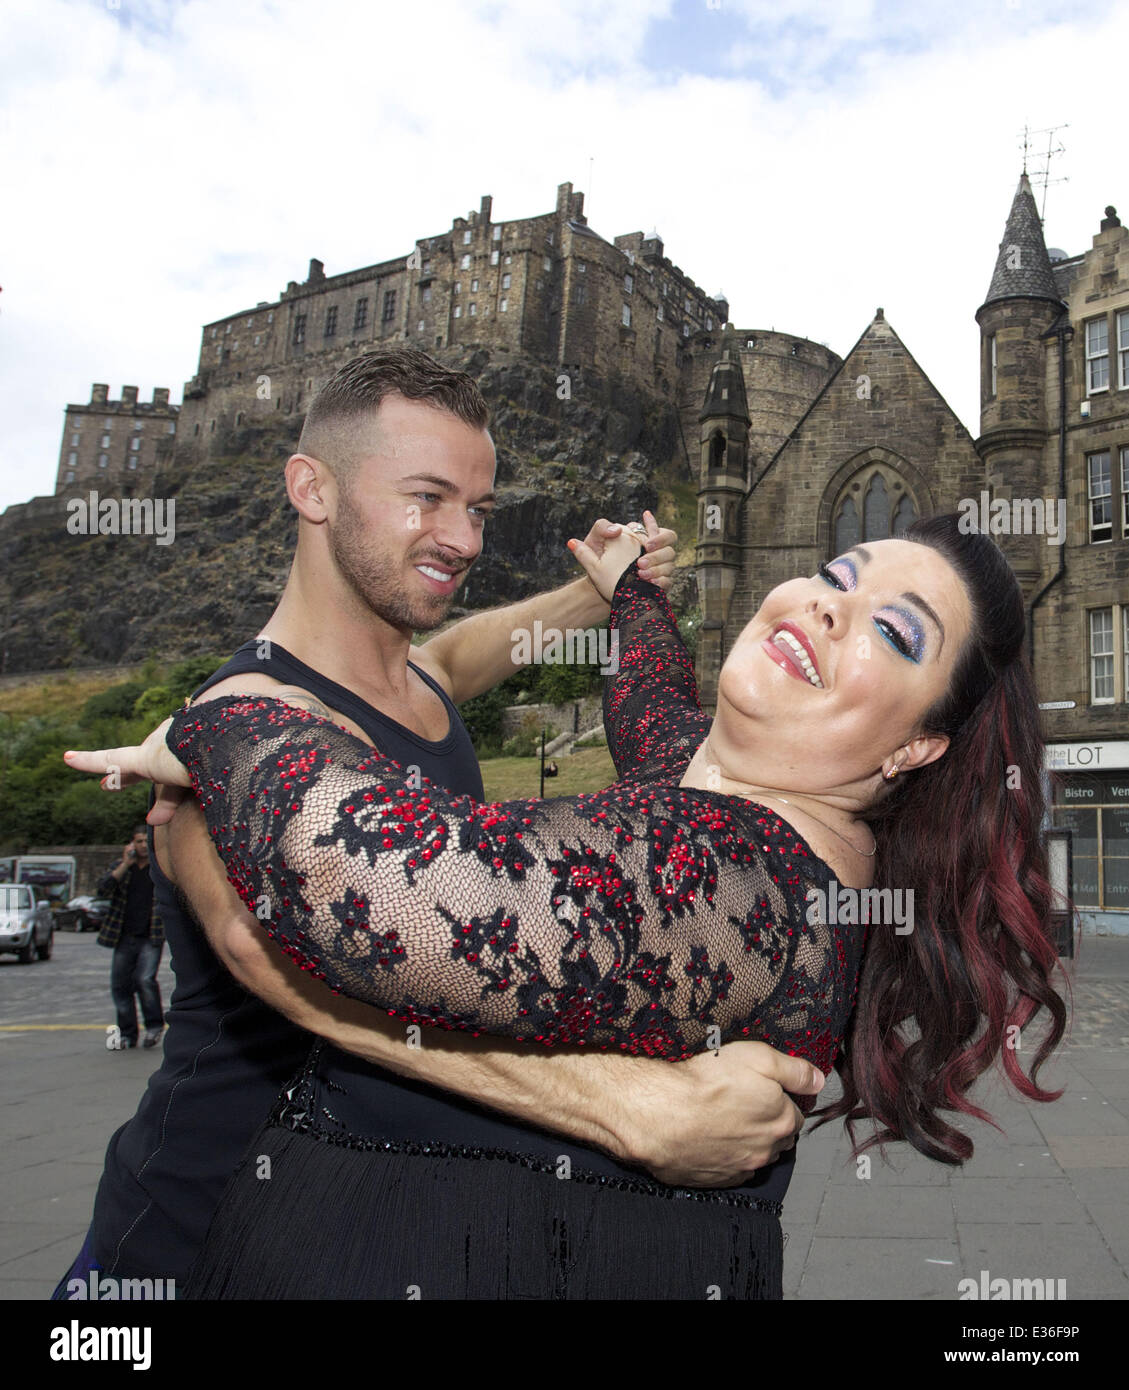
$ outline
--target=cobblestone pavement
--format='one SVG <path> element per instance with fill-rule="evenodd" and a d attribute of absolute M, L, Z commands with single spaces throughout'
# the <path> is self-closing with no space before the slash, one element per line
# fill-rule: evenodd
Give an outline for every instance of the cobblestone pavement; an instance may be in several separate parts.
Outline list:
<path fill-rule="evenodd" d="M 852 1161 L 844 1132 L 836 1122 L 806 1135 L 798 1147 L 797 1170 L 785 1203 L 786 1298 L 816 1301 L 832 1299 L 956 1300 L 959 1280 L 989 1278 L 1065 1280 L 1066 1299 L 1125 1300 L 1129 1286 L 1129 938 L 1085 938 L 1072 971 L 1075 1013 L 1070 1038 L 1043 1072 L 1042 1084 L 1065 1092 L 1056 1103 L 1041 1105 L 1008 1095 L 998 1080 L 982 1081 L 975 1095 L 1005 1131 L 969 1122 L 977 1151 L 962 1171 L 948 1170 L 901 1144 L 889 1149 L 890 1166 L 872 1153 L 869 1169 Z M 0 1299 L 45 1298 L 66 1269 L 85 1233 L 107 1139 L 131 1113 L 161 1050 L 108 1053 L 104 1046 L 104 1028 L 113 1018 L 108 989 L 110 954 L 86 936 L 58 935 L 54 960 L 26 966 L 0 961 L 0 1094 L 5 1182 L 0 1200 Z M 167 1003 L 170 981 L 166 951 L 161 987 Z M 1027 1053 L 1036 1039 L 1023 1037 L 1022 1050 Z"/>

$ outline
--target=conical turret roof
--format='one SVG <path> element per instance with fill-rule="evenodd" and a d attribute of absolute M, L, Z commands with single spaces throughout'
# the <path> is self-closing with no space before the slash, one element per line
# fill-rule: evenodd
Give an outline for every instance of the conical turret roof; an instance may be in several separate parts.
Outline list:
<path fill-rule="evenodd" d="M 1004 233 L 985 304 L 1012 298 L 1034 298 L 1062 302 L 1056 286 L 1033 193 L 1026 172 L 1021 176 Z"/>
<path fill-rule="evenodd" d="M 742 420 L 747 424 L 750 422 L 744 378 L 735 331 L 728 325 L 723 334 L 721 355 L 711 373 L 699 421 L 714 417 L 730 416 Z"/>

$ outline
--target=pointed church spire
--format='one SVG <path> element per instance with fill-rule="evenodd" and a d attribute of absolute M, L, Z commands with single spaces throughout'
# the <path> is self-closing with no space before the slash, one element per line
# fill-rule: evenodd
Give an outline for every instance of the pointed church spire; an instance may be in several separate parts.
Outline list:
<path fill-rule="evenodd" d="M 1021 176 L 1008 219 L 985 304 L 1005 299 L 1022 298 L 1047 299 L 1057 303 L 1062 301 L 1056 286 L 1031 185 L 1025 171 Z"/>
<path fill-rule="evenodd" d="M 745 385 L 735 329 L 728 324 L 723 333 L 720 358 L 712 370 L 699 420 L 729 416 L 750 423 Z"/>

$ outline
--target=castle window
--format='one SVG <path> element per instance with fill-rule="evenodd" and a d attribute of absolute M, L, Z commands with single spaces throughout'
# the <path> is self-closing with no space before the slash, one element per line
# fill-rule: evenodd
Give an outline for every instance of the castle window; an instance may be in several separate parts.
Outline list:
<path fill-rule="evenodd" d="M 140 447 L 141 441 L 140 437 L 136 437 L 131 440 L 130 447 L 131 451 L 134 452 L 138 451 Z"/>
<path fill-rule="evenodd" d="M 72 471 L 68 471 L 65 477 L 65 481 L 69 483 L 73 482 L 75 478 L 75 473 Z"/>
<path fill-rule="evenodd" d="M 105 454 L 100 454 L 98 458 L 98 468 L 105 469 L 108 465 L 108 456 Z"/>
<path fill-rule="evenodd" d="M 848 496 L 843 502 L 835 522 L 834 547 L 836 555 L 841 555 L 860 543 L 861 535 L 858 511 L 852 498 Z"/>
<path fill-rule="evenodd" d="M 135 432 L 139 432 L 143 430 L 144 426 L 144 422 L 140 420 L 136 420 L 133 424 L 133 428 Z"/>
<path fill-rule="evenodd" d="M 176 423 L 171 421 L 167 424 L 167 434 L 171 435 L 175 435 L 176 431 Z"/>
<path fill-rule="evenodd" d="M 101 438 L 101 448 L 108 448 L 111 442 L 111 438 L 109 434 L 104 434 Z"/>
<path fill-rule="evenodd" d="M 504 259 L 504 263 L 508 265 L 512 263 L 512 254 L 507 253 Z"/>
<path fill-rule="evenodd" d="M 1086 322 L 1085 346 L 1087 367 L 1087 393 L 1092 394 L 1107 390 L 1109 385 L 1108 323 L 1106 317 Z"/>
<path fill-rule="evenodd" d="M 462 309 L 461 305 L 456 305 L 454 309 L 454 318 L 459 319 L 462 314 Z"/>
<path fill-rule="evenodd" d="M 356 332 L 364 329 L 367 323 L 368 301 L 368 297 L 362 297 L 357 300 L 355 305 L 353 331 Z"/>
<path fill-rule="evenodd" d="M 336 336 L 337 328 L 337 319 L 338 311 L 337 306 L 333 306 L 327 309 L 324 330 L 324 338 L 330 338 Z"/>
<path fill-rule="evenodd" d="M 471 258 L 469 254 L 463 254 L 460 259 L 460 269 L 466 270 L 470 268 L 470 264 Z"/>
<path fill-rule="evenodd" d="M 1121 486 L 1122 492 L 1122 516 L 1123 536 L 1129 536 L 1129 447 L 1121 447 L 1120 454 Z"/>
<path fill-rule="evenodd" d="M 431 271 L 431 263 L 430 259 L 423 260 L 421 270 L 425 274 Z"/>
<path fill-rule="evenodd" d="M 1129 389 L 1129 310 L 1119 312 L 1116 316 L 1118 356 L 1118 365 L 1119 389 Z"/>
<path fill-rule="evenodd" d="M 267 323 L 269 325 L 273 324 L 273 320 L 274 316 L 273 311 L 268 313 Z"/>
<path fill-rule="evenodd" d="M 469 229 L 463 231 L 463 244 L 466 245 L 471 243 L 472 237 L 472 231 Z"/>
<path fill-rule="evenodd" d="M 471 292 L 477 292 L 479 288 L 479 280 L 475 277 L 471 282 Z"/>
<path fill-rule="evenodd" d="M 461 282 L 455 281 L 453 289 L 453 293 L 457 295 L 461 293 Z"/>
<path fill-rule="evenodd" d="M 622 325 L 626 327 L 631 327 L 631 309 L 629 304 L 625 303 L 622 306 Z"/>
<path fill-rule="evenodd" d="M 745 345 L 747 350 L 755 349 L 757 344 L 757 340 L 754 336 L 753 338 L 747 338 Z"/>
<path fill-rule="evenodd" d="M 418 332 L 423 333 L 425 330 L 425 320 L 422 319 L 418 321 L 417 330 Z"/>
<path fill-rule="evenodd" d="M 633 294 L 633 285 L 634 283 L 632 274 L 625 274 L 624 279 L 624 294 Z"/>
<path fill-rule="evenodd" d="M 656 313 L 656 317 L 658 322 L 662 322 L 664 318 L 663 306 L 660 304 L 657 308 Z"/>
<path fill-rule="evenodd" d="M 493 241 L 500 241 L 502 234 L 502 229 L 501 225 L 494 225 L 492 232 Z"/>
<path fill-rule="evenodd" d="M 691 312 L 692 306 L 691 300 L 688 296 L 684 298 L 684 310 L 687 312 Z"/>
<path fill-rule="evenodd" d="M 552 268 L 552 261 L 550 256 L 543 256 L 543 271 L 547 273 L 551 272 Z"/>
<path fill-rule="evenodd" d="M 232 326 L 230 323 L 225 325 L 225 335 L 230 335 Z"/>
<path fill-rule="evenodd" d="M 295 316 L 294 322 L 293 345 L 300 345 L 305 342 L 306 314 L 300 314 Z"/>
<path fill-rule="evenodd" d="M 233 340 L 232 346 L 232 350 L 237 350 L 239 345 L 237 340 Z"/>
<path fill-rule="evenodd" d="M 217 331 L 218 331 L 216 327 L 212 327 L 210 335 L 212 339 L 215 339 L 217 335 Z"/>
<path fill-rule="evenodd" d="M 77 433 L 72 435 L 71 440 L 71 447 L 77 447 L 80 441 L 80 437 Z"/>
<path fill-rule="evenodd" d="M 586 262 L 582 261 L 577 261 L 577 272 L 581 274 L 586 273 Z"/>
<path fill-rule="evenodd" d="M 499 252 L 495 250 L 491 252 L 490 263 L 493 267 L 499 265 Z"/>
<path fill-rule="evenodd" d="M 472 302 L 469 307 L 469 312 L 470 316 L 477 316 L 477 307 L 476 303 Z"/>
<path fill-rule="evenodd" d="M 431 298 L 431 285 L 421 287 L 421 298 L 424 303 L 430 302 Z"/>
<path fill-rule="evenodd" d="M 690 335 L 690 329 L 689 324 L 683 323 L 682 328 L 682 336 L 685 338 Z"/>
<path fill-rule="evenodd" d="M 502 283 L 501 285 L 502 289 L 508 289 L 511 287 L 512 277 L 510 273 L 505 273 L 502 277 Z"/>
<path fill-rule="evenodd" d="M 988 337 L 990 376 L 990 398 L 996 398 L 998 389 L 998 371 L 997 336 L 993 334 Z"/>
<path fill-rule="evenodd" d="M 706 331 L 713 331 L 713 320 L 711 316 L 707 316 L 706 321 Z"/>
<path fill-rule="evenodd" d="M 200 431 L 200 426 L 198 422 L 194 426 L 194 436 L 198 436 Z"/>
<path fill-rule="evenodd" d="M 256 334 L 253 341 L 253 345 L 257 347 L 261 344 L 261 335 Z"/>
<path fill-rule="evenodd" d="M 68 466 L 72 467 L 76 466 L 77 460 L 77 454 L 73 452 L 68 455 Z"/>
<path fill-rule="evenodd" d="M 1114 683 L 1113 611 L 1109 607 L 1089 611 L 1091 704 L 1113 703 L 1115 697 Z"/>
<path fill-rule="evenodd" d="M 573 305 L 580 306 L 586 302 L 586 284 L 582 283 L 577 283 L 573 288 Z"/>
<path fill-rule="evenodd" d="M 554 232 L 551 230 L 546 233 L 546 240 L 547 244 L 552 245 L 554 244 Z"/>
<path fill-rule="evenodd" d="M 128 465 L 131 470 L 136 471 L 138 464 L 138 459 L 134 456 L 129 458 Z"/>
<path fill-rule="evenodd" d="M 508 312 L 508 299 L 503 297 L 500 301 L 499 308 L 500 312 Z"/>
<path fill-rule="evenodd" d="M 1087 455 L 1090 543 L 1098 543 L 1112 540 L 1112 508 L 1110 462 L 1109 450 Z"/>
<path fill-rule="evenodd" d="M 237 427 L 241 426 L 243 418 L 243 412 L 237 412 L 235 418 L 235 426 Z"/>

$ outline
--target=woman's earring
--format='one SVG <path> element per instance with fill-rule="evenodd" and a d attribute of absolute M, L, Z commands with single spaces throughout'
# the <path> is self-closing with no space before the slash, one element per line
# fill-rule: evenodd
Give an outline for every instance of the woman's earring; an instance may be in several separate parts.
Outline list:
<path fill-rule="evenodd" d="M 897 774 L 899 770 L 898 765 L 895 763 L 893 767 L 884 773 L 885 780 L 892 780 Z"/>

